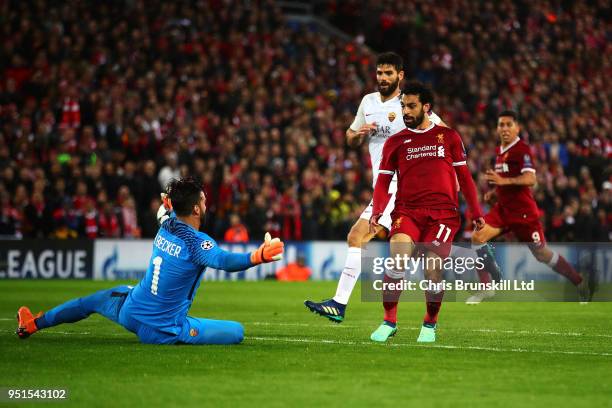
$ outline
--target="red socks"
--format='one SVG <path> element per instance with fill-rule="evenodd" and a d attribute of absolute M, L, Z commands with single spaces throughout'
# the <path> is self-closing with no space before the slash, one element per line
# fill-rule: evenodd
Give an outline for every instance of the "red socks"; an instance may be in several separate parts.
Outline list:
<path fill-rule="evenodd" d="M 398 304 L 402 291 L 400 290 L 385 290 L 383 294 L 384 320 L 390 323 L 397 324 L 397 312 Z M 441 303 L 444 295 L 444 290 L 437 293 L 427 291 L 425 292 L 426 304 L 426 313 L 424 319 L 424 323 L 434 325 L 436 324 L 439 311 L 441 307 Z M 391 283 L 398 283 L 403 280 L 391 278 L 385 274 L 383 281 L 384 284 Z"/>
<path fill-rule="evenodd" d="M 553 270 L 562 275 L 571 281 L 575 285 L 579 285 L 582 281 L 582 276 L 578 274 L 574 268 L 569 264 L 563 256 L 559 255 L 557 262 L 554 266 L 552 266 Z"/>
<path fill-rule="evenodd" d="M 424 324 L 436 325 L 438 314 L 441 307 L 441 304 L 444 293 L 444 290 L 437 293 L 427 291 L 425 292 L 426 302 L 426 313 L 424 319 Z"/>
<path fill-rule="evenodd" d="M 383 294 L 384 320 L 391 323 L 395 324 L 397 321 L 397 307 L 402 291 L 400 290 L 384 290 Z M 400 283 L 403 279 L 397 279 L 389 277 L 385 273 L 383 280 L 383 284 L 394 283 Z"/>

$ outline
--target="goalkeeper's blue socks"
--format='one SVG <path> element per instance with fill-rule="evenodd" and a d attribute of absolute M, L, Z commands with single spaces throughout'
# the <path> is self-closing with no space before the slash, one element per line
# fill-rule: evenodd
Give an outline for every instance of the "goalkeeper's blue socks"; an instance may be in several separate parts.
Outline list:
<path fill-rule="evenodd" d="M 116 322 L 119 303 L 124 290 L 127 292 L 127 287 L 118 287 L 99 291 L 84 297 L 70 300 L 46 312 L 36 320 L 36 324 L 39 329 L 55 326 L 64 323 L 73 323 L 85 319 L 93 313 L 98 313 Z"/>
<path fill-rule="evenodd" d="M 64 323 L 72 323 L 77 322 L 86 318 L 92 314 L 97 313 L 113 321 L 118 323 L 118 317 L 121 307 L 131 288 L 128 286 L 119 286 L 114 288 L 99 291 L 87 296 L 81 298 L 73 299 L 55 307 L 36 319 L 35 323 L 38 329 L 42 329 L 58 325 Z"/>
<path fill-rule="evenodd" d="M 89 316 L 93 311 L 88 312 L 83 309 L 81 302 L 82 298 L 74 299 L 60 305 L 46 312 L 34 321 L 39 330 L 42 329 L 58 325 L 64 323 L 71 323 L 79 321 Z"/>

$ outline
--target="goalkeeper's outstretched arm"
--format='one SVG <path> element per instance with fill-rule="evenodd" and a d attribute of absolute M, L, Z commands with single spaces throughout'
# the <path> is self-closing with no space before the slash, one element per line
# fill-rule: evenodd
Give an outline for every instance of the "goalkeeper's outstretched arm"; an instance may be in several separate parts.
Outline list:
<path fill-rule="evenodd" d="M 262 263 L 267 263 L 277 261 L 281 259 L 284 252 L 284 243 L 278 238 L 272 238 L 270 233 L 266 232 L 264 241 L 257 250 L 247 253 L 234 253 L 220 249 L 214 240 L 208 239 L 200 245 L 206 244 L 207 248 L 201 247 L 202 250 L 198 250 L 199 242 L 193 238 L 187 243 L 191 248 L 191 252 L 194 256 L 194 260 L 197 264 L 223 270 L 230 272 L 241 271 Z M 161 226 L 168 219 L 176 217 L 166 193 L 161 194 L 162 203 L 157 213 L 157 220 Z"/>
<path fill-rule="evenodd" d="M 265 240 L 258 249 L 248 253 L 234 253 L 221 249 L 214 240 L 208 239 L 200 244 L 198 239 L 188 243 L 195 262 L 200 265 L 223 270 L 230 272 L 242 271 L 258 264 L 277 261 L 281 259 L 284 252 L 284 243 L 278 238 L 272 239 L 269 233 L 266 233 Z M 205 247 L 200 246 L 205 244 Z"/>

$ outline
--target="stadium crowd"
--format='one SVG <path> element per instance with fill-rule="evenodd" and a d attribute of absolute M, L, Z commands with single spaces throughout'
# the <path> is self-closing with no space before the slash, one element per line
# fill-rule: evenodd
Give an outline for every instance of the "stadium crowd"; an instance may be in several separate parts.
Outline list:
<path fill-rule="evenodd" d="M 240 240 L 261 238 L 266 230 L 286 240 L 342 239 L 371 197 L 371 168 L 366 144 L 357 150 L 346 147 L 344 134 L 364 93 L 375 91 L 375 56 L 365 43 L 377 50 L 396 50 L 406 58 L 406 75 L 431 83 L 438 96 L 434 110 L 462 134 L 469 156 L 469 163 L 483 193 L 488 188 L 482 176 L 494 157 L 496 112 L 510 107 L 520 112 L 524 136 L 533 147 L 537 163 L 538 185 L 535 192 L 550 241 L 609 241 L 612 226 L 611 101 L 612 50 L 609 11 L 606 2 L 508 1 L 490 2 L 461 0 L 438 3 L 405 0 L 378 2 L 372 9 L 355 0 L 321 2 L 319 13 L 356 38 L 352 43 L 329 37 L 311 27 L 288 22 L 273 1 L 201 1 L 197 2 L 125 1 L 59 3 L 40 0 L 32 2 L 0 1 L 0 235 L 23 237 L 152 237 L 157 231 L 156 214 L 160 193 L 170 178 L 189 175 L 201 178 L 207 196 L 208 216 L 205 228 L 214 237 Z"/>

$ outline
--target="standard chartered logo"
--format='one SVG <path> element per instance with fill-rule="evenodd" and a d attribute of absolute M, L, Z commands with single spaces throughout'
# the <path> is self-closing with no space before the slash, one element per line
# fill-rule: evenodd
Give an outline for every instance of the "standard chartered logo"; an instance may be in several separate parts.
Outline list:
<path fill-rule="evenodd" d="M 495 171 L 498 172 L 503 172 L 501 173 L 507 172 L 509 171 L 509 167 L 507 163 L 502 163 L 500 164 L 496 164 L 495 167 Z"/>
<path fill-rule="evenodd" d="M 444 157 L 444 146 L 428 145 L 417 147 L 408 147 L 406 150 L 407 154 L 406 156 L 406 160 L 410 160 L 422 158 L 427 157 L 440 157 L 440 155 Z"/>

